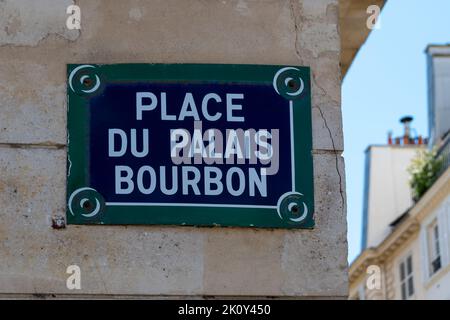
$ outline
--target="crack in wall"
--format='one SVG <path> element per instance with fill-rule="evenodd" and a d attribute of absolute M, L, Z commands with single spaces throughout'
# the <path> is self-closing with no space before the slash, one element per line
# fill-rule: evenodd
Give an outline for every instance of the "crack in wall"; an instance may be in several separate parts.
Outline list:
<path fill-rule="evenodd" d="M 346 210 L 345 209 L 345 203 L 346 205 L 345 198 L 343 193 L 342 180 L 342 176 L 339 169 L 339 162 L 337 150 L 335 146 L 335 144 L 331 130 L 329 127 L 323 112 L 319 105 L 316 106 L 317 110 L 318 109 L 325 126 L 328 131 L 332 146 L 335 156 L 335 160 L 336 170 L 339 177 L 339 190 L 342 202 L 342 211 Z M 326 95 L 326 90 L 321 87 L 317 82 L 314 74 L 312 72 L 312 78 L 313 82 L 317 88 L 319 88 L 322 92 L 322 93 Z"/>
<path fill-rule="evenodd" d="M 65 12 L 69 5 L 77 5 L 75 1 L 66 1 L 53 6 L 51 0 L 45 3 L 38 5 L 34 4 L 30 5 L 25 5 L 21 2 L 15 3 L 7 3 L 2 9 L 2 18 L 7 16 L 16 18 L 18 27 L 12 29 L 15 32 L 9 31 L 11 22 L 5 18 L 0 25 L 0 29 L 4 29 L 6 32 L 0 32 L 0 48 L 15 47 L 30 47 L 32 48 L 40 46 L 45 41 L 52 36 L 57 40 L 62 40 L 68 43 L 77 41 L 81 34 L 81 29 L 68 29 L 66 22 L 70 15 Z M 43 9 L 47 6 L 50 6 L 49 10 Z"/>
<path fill-rule="evenodd" d="M 38 47 L 46 41 L 51 38 L 65 42 L 68 44 L 72 42 L 76 42 L 80 36 L 81 34 L 81 29 L 79 30 L 75 30 L 79 32 L 75 39 L 72 39 L 68 38 L 63 34 L 59 32 L 50 32 L 45 35 L 39 39 L 36 43 L 32 44 L 26 44 L 4 43 L 0 43 L 0 48 L 5 48 L 9 47 L 16 48 L 21 48 L 25 47 L 32 48 Z"/>
<path fill-rule="evenodd" d="M 333 150 L 333 154 L 335 155 L 335 163 L 336 169 L 339 179 L 339 191 L 342 203 L 342 212 L 345 208 L 345 200 L 343 188 L 342 183 L 342 176 L 339 167 L 338 151 L 336 148 L 333 136 L 323 112 L 318 104 L 316 107 L 318 109 L 325 126 L 329 134 Z M 301 28 L 299 27 L 298 20 L 296 13 L 296 9 L 300 10 L 294 4 L 295 1 L 291 0 L 289 2 L 289 4 L 292 18 L 294 25 L 295 36 L 294 41 L 294 45 L 295 53 L 300 63 L 303 64 L 303 60 L 301 57 L 299 46 L 299 32 L 301 32 Z M 312 77 L 313 82 L 318 89 L 325 95 L 327 95 L 326 91 L 317 83 L 313 72 Z"/>
<path fill-rule="evenodd" d="M 295 36 L 294 46 L 295 52 L 296 55 L 301 64 L 303 64 L 303 60 L 302 60 L 299 47 L 298 48 L 299 42 L 298 35 L 301 30 L 298 23 L 297 19 L 297 15 L 295 14 L 296 10 L 295 6 L 294 5 L 294 1 L 290 0 L 289 3 L 292 19 L 294 24 Z"/>
<path fill-rule="evenodd" d="M 65 149 L 67 145 L 63 144 L 53 143 L 48 143 L 42 142 L 44 143 L 0 143 L 0 148 L 22 149 Z"/>
<path fill-rule="evenodd" d="M 339 168 L 339 161 L 337 151 L 335 147 L 334 139 L 333 139 L 331 131 L 329 127 L 322 111 L 320 107 L 318 105 L 317 108 L 318 109 L 325 126 L 328 131 L 331 140 L 334 153 L 335 157 L 335 164 L 337 173 L 339 177 L 339 190 L 342 202 L 342 210 L 344 210 L 345 204 L 345 198 L 343 193 L 342 182 L 342 177 Z"/>

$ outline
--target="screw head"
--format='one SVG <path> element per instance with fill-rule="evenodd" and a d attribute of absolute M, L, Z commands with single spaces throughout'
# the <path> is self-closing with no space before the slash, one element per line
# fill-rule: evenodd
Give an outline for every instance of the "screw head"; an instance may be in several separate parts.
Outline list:
<path fill-rule="evenodd" d="M 55 229 L 62 229 L 66 227 L 66 222 L 64 217 L 62 216 L 55 216 L 53 217 L 52 218 L 52 228 Z"/>

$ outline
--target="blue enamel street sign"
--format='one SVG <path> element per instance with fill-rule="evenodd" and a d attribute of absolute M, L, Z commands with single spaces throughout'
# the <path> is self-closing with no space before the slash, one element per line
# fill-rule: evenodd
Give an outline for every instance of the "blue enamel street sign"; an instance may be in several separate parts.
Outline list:
<path fill-rule="evenodd" d="M 67 220 L 69 224 L 160 224 L 289 228 L 312 228 L 314 207 L 312 155 L 310 68 L 291 66 L 177 64 L 139 64 L 87 65 L 68 65 L 68 113 Z"/>

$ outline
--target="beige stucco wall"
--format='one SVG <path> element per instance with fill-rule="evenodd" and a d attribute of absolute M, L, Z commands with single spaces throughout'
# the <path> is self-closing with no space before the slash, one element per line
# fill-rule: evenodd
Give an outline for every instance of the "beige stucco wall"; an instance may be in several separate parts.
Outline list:
<path fill-rule="evenodd" d="M 349 295 L 352 299 L 357 296 L 359 288 L 364 288 L 365 299 L 381 299 L 398 300 L 402 298 L 401 294 L 400 265 L 407 255 L 412 255 L 414 282 L 414 295 L 409 299 L 448 299 L 450 295 L 450 264 L 449 260 L 450 244 L 450 168 L 446 170 L 420 200 L 410 211 L 408 218 L 399 224 L 397 228 L 407 225 L 417 224 L 417 228 L 406 228 L 395 230 L 392 237 L 387 239 L 378 247 L 370 248 L 363 252 L 359 258 L 352 263 L 349 287 Z M 440 238 L 441 269 L 433 275 L 429 275 L 428 265 L 430 261 L 428 256 L 427 231 L 429 225 L 436 218 L 438 222 Z M 380 267 L 382 283 L 380 290 L 369 289 L 366 284 L 370 276 L 367 272 L 368 265 L 376 265 Z"/>
<path fill-rule="evenodd" d="M 358 293 L 363 293 L 359 290 L 364 290 L 364 300 L 401 300 L 401 285 L 399 266 L 401 262 L 408 255 L 412 254 L 415 288 L 415 294 L 414 299 L 419 299 L 423 296 L 421 284 L 421 258 L 418 232 L 416 232 L 402 244 L 397 248 L 386 258 L 381 260 L 377 258 L 368 261 L 368 266 L 373 265 L 379 267 L 381 272 L 380 276 L 381 284 L 380 289 L 368 287 L 368 283 L 372 274 L 368 272 L 368 267 L 355 279 L 351 280 L 349 286 L 349 296 L 352 298 L 358 296 Z"/>
<path fill-rule="evenodd" d="M 0 296 L 28 295 L 32 296 L 73 294 L 175 296 L 237 296 L 345 297 L 347 293 L 347 257 L 344 170 L 341 154 L 343 147 L 341 128 L 338 13 L 338 0 L 275 0 L 241 1 L 167 0 L 137 1 L 76 0 L 81 9 L 81 31 L 65 29 L 66 7 L 74 1 L 56 0 L 5 0 L 0 5 Z M 66 63 L 120 63 L 124 62 L 181 63 L 242 63 L 300 65 L 310 66 L 312 70 L 313 137 L 314 153 L 316 226 L 315 230 L 263 230 L 259 229 L 137 226 L 70 226 L 61 230 L 51 229 L 52 216 L 65 214 L 66 130 Z M 69 291 L 66 287 L 66 267 L 73 264 L 80 265 L 82 290 Z"/>

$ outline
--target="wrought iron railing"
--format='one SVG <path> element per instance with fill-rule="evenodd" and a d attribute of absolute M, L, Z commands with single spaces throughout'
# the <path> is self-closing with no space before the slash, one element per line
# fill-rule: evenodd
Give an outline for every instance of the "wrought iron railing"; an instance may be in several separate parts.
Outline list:
<path fill-rule="evenodd" d="M 441 176 L 447 169 L 450 165 L 450 137 L 448 137 L 445 142 L 439 149 L 436 155 L 436 159 L 440 159 L 441 163 L 440 169 L 437 175 L 437 177 Z"/>

